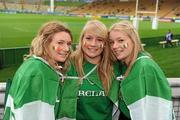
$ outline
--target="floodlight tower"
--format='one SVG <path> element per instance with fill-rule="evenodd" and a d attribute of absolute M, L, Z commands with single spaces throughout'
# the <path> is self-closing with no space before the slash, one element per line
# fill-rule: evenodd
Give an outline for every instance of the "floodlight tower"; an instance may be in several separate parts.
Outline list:
<path fill-rule="evenodd" d="M 136 0 L 136 4 L 135 17 L 133 20 L 133 24 L 136 29 L 138 29 L 139 25 L 139 23 L 138 19 L 139 21 L 138 14 L 144 13 L 149 14 L 154 14 L 154 17 L 152 21 L 152 29 L 157 29 L 158 27 L 158 17 L 157 19 L 158 8 L 159 0 L 156 0 L 156 6 L 155 11 L 140 11 L 138 10 L 139 6 L 139 0 Z"/>
<path fill-rule="evenodd" d="M 53 14 L 54 10 L 54 0 L 50 0 L 50 12 L 52 12 Z"/>

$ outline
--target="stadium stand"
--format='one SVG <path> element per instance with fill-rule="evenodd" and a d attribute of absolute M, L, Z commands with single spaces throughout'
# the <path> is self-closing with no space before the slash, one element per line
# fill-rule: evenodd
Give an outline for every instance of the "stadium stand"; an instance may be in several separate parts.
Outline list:
<path fill-rule="evenodd" d="M 171 12 L 167 15 L 172 16 L 180 17 L 180 3 L 179 6 L 178 6 L 171 11 Z"/>
<path fill-rule="evenodd" d="M 134 16 L 135 14 L 135 8 L 136 0 L 129 0 L 125 1 L 115 0 L 93 0 L 95 1 L 88 3 L 90 4 L 85 4 L 83 5 L 74 7 L 70 6 L 64 6 L 56 5 L 55 8 L 55 12 L 65 13 L 74 14 L 82 14 L 101 15 L 123 15 Z M 36 11 L 47 12 L 49 7 L 49 5 L 45 5 L 43 1 L 45 0 L 22 0 L 21 2 L 18 0 L 6 0 L 6 2 L 2 1 L 0 3 L 0 9 L 10 9 L 17 10 Z M 172 1 L 166 0 L 159 0 L 159 8 L 158 15 L 160 18 L 167 17 L 180 17 L 180 1 L 178 0 L 170 0 Z M 144 11 L 151 11 L 155 10 L 155 6 L 156 0 L 151 1 L 143 0 L 139 0 L 140 7 L 137 9 Z M 142 16 L 147 16 L 150 14 L 142 13 L 144 14 L 139 14 Z"/>
<path fill-rule="evenodd" d="M 0 1 L 0 10 L 10 10 L 25 11 L 40 12 L 48 12 L 48 10 L 50 6 L 45 4 L 44 1 L 45 0 L 25 0 L 22 2 L 21 2 L 17 0 L 11 1 L 13 0 L 8 0 L 5 2 Z M 64 12 L 65 13 L 71 9 L 72 9 L 75 7 L 55 6 L 55 12 L 62 12 L 60 13 Z"/>
<path fill-rule="evenodd" d="M 131 1 L 123 2 L 118 0 L 113 1 L 106 0 L 102 1 L 95 1 L 91 3 L 78 8 L 73 10 L 72 13 L 77 14 L 84 14 L 101 15 L 135 15 L 135 7 L 136 1 Z M 160 0 L 159 3 L 159 9 L 158 16 L 163 17 L 173 17 L 178 15 L 179 17 L 179 9 L 180 1 L 178 0 L 170 0 L 172 1 L 166 0 Z M 155 10 L 155 1 L 139 0 L 140 7 L 139 10 L 147 11 L 151 11 Z M 144 14 L 140 14 L 142 15 L 146 15 L 145 12 Z M 173 14 L 170 13 L 173 12 Z"/>

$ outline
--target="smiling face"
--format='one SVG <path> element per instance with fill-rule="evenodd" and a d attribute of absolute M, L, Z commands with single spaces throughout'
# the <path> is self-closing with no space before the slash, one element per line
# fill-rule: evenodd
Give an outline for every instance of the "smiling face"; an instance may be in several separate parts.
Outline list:
<path fill-rule="evenodd" d="M 127 65 L 130 61 L 132 56 L 133 50 L 133 43 L 132 41 L 127 34 L 127 33 L 124 32 L 120 30 L 112 30 L 111 32 L 110 30 L 109 38 L 110 42 L 110 46 L 113 52 L 117 59 L 122 61 L 126 63 Z"/>
<path fill-rule="evenodd" d="M 57 34 L 56 32 L 52 38 L 52 41 L 50 43 L 48 47 L 48 53 L 52 58 L 53 59 L 57 62 L 65 62 L 65 61 L 68 57 L 70 52 L 71 42 L 72 42 L 71 37 L 69 34 L 70 33 L 64 32 L 58 32 Z"/>
<path fill-rule="evenodd" d="M 103 51 L 104 44 L 104 40 L 103 38 L 90 33 L 86 32 L 83 37 L 82 42 L 82 48 L 84 55 L 84 56 L 86 59 L 87 60 L 93 62 L 91 63 L 95 63 L 97 62 L 101 59 L 101 55 Z"/>

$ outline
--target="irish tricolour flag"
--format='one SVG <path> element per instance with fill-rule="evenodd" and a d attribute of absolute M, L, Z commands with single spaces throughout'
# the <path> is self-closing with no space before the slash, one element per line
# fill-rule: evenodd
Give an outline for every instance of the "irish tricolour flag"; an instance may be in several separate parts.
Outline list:
<path fill-rule="evenodd" d="M 170 88 L 167 80 L 159 66 L 150 58 L 147 56 L 142 55 L 144 54 L 140 54 L 139 58 L 136 61 L 128 77 L 127 77 L 122 81 L 121 86 L 121 93 L 123 97 L 123 99 L 127 106 L 130 112 L 131 119 L 134 120 L 172 120 L 173 118 L 172 112 L 173 110 L 171 98 L 171 90 Z"/>

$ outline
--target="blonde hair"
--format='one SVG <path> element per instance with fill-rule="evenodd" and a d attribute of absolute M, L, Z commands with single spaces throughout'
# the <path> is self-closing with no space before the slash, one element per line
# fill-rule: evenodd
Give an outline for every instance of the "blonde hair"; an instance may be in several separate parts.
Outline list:
<path fill-rule="evenodd" d="M 98 74 L 100 78 L 101 81 L 102 79 L 103 86 L 106 93 L 107 94 L 108 94 L 111 84 L 112 67 L 110 63 L 109 56 L 109 51 L 110 49 L 108 45 L 107 46 L 108 31 L 105 25 L 101 22 L 97 20 L 91 20 L 87 22 L 83 29 L 81 33 L 79 44 L 79 46 L 77 50 L 73 53 L 72 58 L 74 60 L 77 72 L 78 72 L 79 77 L 83 77 L 84 73 L 83 68 L 84 54 L 82 49 L 83 41 L 84 34 L 87 32 L 97 36 L 103 38 L 105 45 L 105 46 L 101 55 L 101 60 L 98 66 Z"/>
<path fill-rule="evenodd" d="M 125 73 L 125 78 L 128 75 L 137 57 L 139 52 L 142 51 L 144 51 L 144 49 L 142 45 L 141 46 L 141 41 L 138 33 L 132 24 L 128 21 L 120 21 L 120 22 L 113 24 L 110 28 L 109 32 L 114 31 L 120 31 L 125 33 L 131 40 L 133 44 L 133 48 L 131 56 L 131 60 L 129 64 L 127 65 L 127 69 Z M 114 58 L 116 57 L 111 57 Z"/>
<path fill-rule="evenodd" d="M 47 47 L 52 40 L 52 39 L 54 35 L 55 34 L 59 32 L 65 32 L 69 34 L 71 38 L 72 41 L 72 35 L 70 30 L 62 23 L 58 21 L 51 21 L 46 23 L 45 23 L 40 29 L 37 35 L 33 40 L 31 44 L 30 52 L 28 56 L 36 55 L 36 56 L 44 58 L 53 68 L 57 69 L 58 65 L 57 67 L 58 63 L 53 59 L 52 59 L 51 55 L 49 55 L 47 51 L 48 47 Z M 60 72 L 65 72 L 68 66 L 69 65 L 68 60 L 64 63 L 64 67 L 61 71 L 60 69 Z"/>

